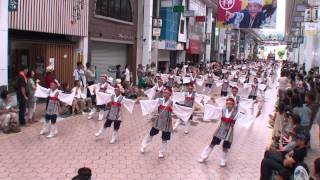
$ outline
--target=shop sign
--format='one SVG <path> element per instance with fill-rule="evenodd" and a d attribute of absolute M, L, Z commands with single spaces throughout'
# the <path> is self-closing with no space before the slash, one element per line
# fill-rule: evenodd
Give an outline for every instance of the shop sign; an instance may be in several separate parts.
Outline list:
<path fill-rule="evenodd" d="M 190 54 L 201 54 L 202 50 L 201 42 L 198 40 L 194 40 L 190 39 L 189 42 L 189 47 L 187 52 Z"/>
<path fill-rule="evenodd" d="M 160 28 L 162 27 L 162 18 L 153 18 L 153 24 L 152 22 L 153 27 Z"/>
<path fill-rule="evenodd" d="M 173 12 L 180 13 L 184 12 L 184 6 L 180 5 L 176 6 L 173 7 Z"/>
<path fill-rule="evenodd" d="M 320 7 L 314 7 L 312 13 L 312 21 L 315 22 L 320 22 Z"/>
<path fill-rule="evenodd" d="M 196 16 L 196 22 L 205 22 L 206 18 L 205 16 Z"/>
<path fill-rule="evenodd" d="M 177 42 L 173 41 L 165 41 L 165 49 L 174 50 L 176 50 L 177 44 Z"/>
<path fill-rule="evenodd" d="M 305 11 L 304 16 L 304 21 L 309 22 L 312 20 L 312 9 L 311 8 L 307 8 Z"/>
<path fill-rule="evenodd" d="M 173 4 L 172 0 L 161 0 L 161 7 L 168 8 L 173 6 Z"/>
<path fill-rule="evenodd" d="M 161 33 L 161 28 L 153 28 L 153 30 L 152 35 L 156 37 L 159 37 Z"/>
<path fill-rule="evenodd" d="M 182 14 L 186 17 L 193 17 L 194 15 L 194 11 L 192 10 L 188 10 L 184 11 L 184 14 Z"/>
<path fill-rule="evenodd" d="M 18 0 L 9 0 L 8 8 L 9 12 L 12 11 L 17 11 L 18 7 Z"/>

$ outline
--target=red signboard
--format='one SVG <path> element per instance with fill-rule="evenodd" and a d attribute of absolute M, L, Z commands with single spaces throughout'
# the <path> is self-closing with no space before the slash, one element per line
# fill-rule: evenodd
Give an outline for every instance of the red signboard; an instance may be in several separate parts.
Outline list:
<path fill-rule="evenodd" d="M 205 18 L 206 20 L 205 16 L 196 16 L 196 20 L 195 18 L 196 22 L 205 22 Z"/>
<path fill-rule="evenodd" d="M 190 39 L 189 42 L 189 48 L 187 49 L 187 53 L 192 54 L 201 54 L 202 52 L 202 45 L 200 41 L 198 40 L 194 40 Z"/>
<path fill-rule="evenodd" d="M 217 17 L 218 25 L 222 26 L 222 24 L 226 19 L 228 14 L 230 13 L 239 12 L 241 10 L 242 0 L 217 0 L 219 1 L 218 6 L 218 12 Z"/>

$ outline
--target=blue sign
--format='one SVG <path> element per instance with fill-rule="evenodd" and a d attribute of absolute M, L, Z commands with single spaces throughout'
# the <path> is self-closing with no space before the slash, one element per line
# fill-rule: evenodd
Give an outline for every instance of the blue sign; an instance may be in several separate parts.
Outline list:
<path fill-rule="evenodd" d="M 176 50 L 176 42 L 174 41 L 165 41 L 165 49 L 174 50 Z"/>

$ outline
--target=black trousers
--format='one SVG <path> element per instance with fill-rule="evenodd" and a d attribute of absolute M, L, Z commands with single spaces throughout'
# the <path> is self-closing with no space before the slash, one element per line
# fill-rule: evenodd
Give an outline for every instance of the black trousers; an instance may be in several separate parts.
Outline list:
<path fill-rule="evenodd" d="M 215 136 L 214 136 L 210 144 L 212 146 L 219 145 L 221 143 L 221 139 Z M 223 149 L 230 149 L 231 147 L 231 143 L 228 141 L 223 141 Z"/>
<path fill-rule="evenodd" d="M 24 125 L 26 124 L 25 120 L 26 106 L 26 100 L 24 98 L 17 95 L 17 99 L 19 106 L 19 121 L 20 125 Z"/>
<path fill-rule="evenodd" d="M 121 121 L 119 120 L 110 120 L 108 118 L 104 125 L 104 129 L 105 128 L 111 127 L 112 123 L 114 123 L 114 130 L 118 131 L 120 127 L 121 123 Z"/>
<path fill-rule="evenodd" d="M 249 95 L 248 99 L 251 99 L 256 100 L 256 96 Z"/>
<path fill-rule="evenodd" d="M 57 119 L 57 115 L 56 114 L 52 115 L 50 115 L 46 114 L 45 117 L 46 122 L 52 121 L 50 122 L 53 124 L 55 124 Z"/>
<path fill-rule="evenodd" d="M 162 139 L 163 141 L 167 141 L 171 139 L 171 132 L 168 132 L 162 131 Z M 152 127 L 149 134 L 150 136 L 154 136 L 158 134 L 159 132 L 159 130 L 153 127 Z"/>
<path fill-rule="evenodd" d="M 228 92 L 221 91 L 221 96 L 226 97 L 228 94 Z"/>
<path fill-rule="evenodd" d="M 87 82 L 88 86 L 90 86 L 94 84 L 94 81 L 91 81 Z M 91 93 L 89 89 L 87 91 L 87 97 L 91 97 Z"/>

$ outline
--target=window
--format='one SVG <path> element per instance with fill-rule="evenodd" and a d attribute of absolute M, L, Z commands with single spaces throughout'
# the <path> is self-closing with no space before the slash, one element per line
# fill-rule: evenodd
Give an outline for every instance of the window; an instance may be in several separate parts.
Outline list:
<path fill-rule="evenodd" d="M 97 15 L 119 19 L 125 21 L 132 22 L 132 12 L 131 5 L 129 1 L 130 0 L 97 0 L 96 3 L 96 7 L 95 14 Z"/>
<path fill-rule="evenodd" d="M 181 20 L 180 23 L 180 34 L 184 34 L 184 20 Z"/>

